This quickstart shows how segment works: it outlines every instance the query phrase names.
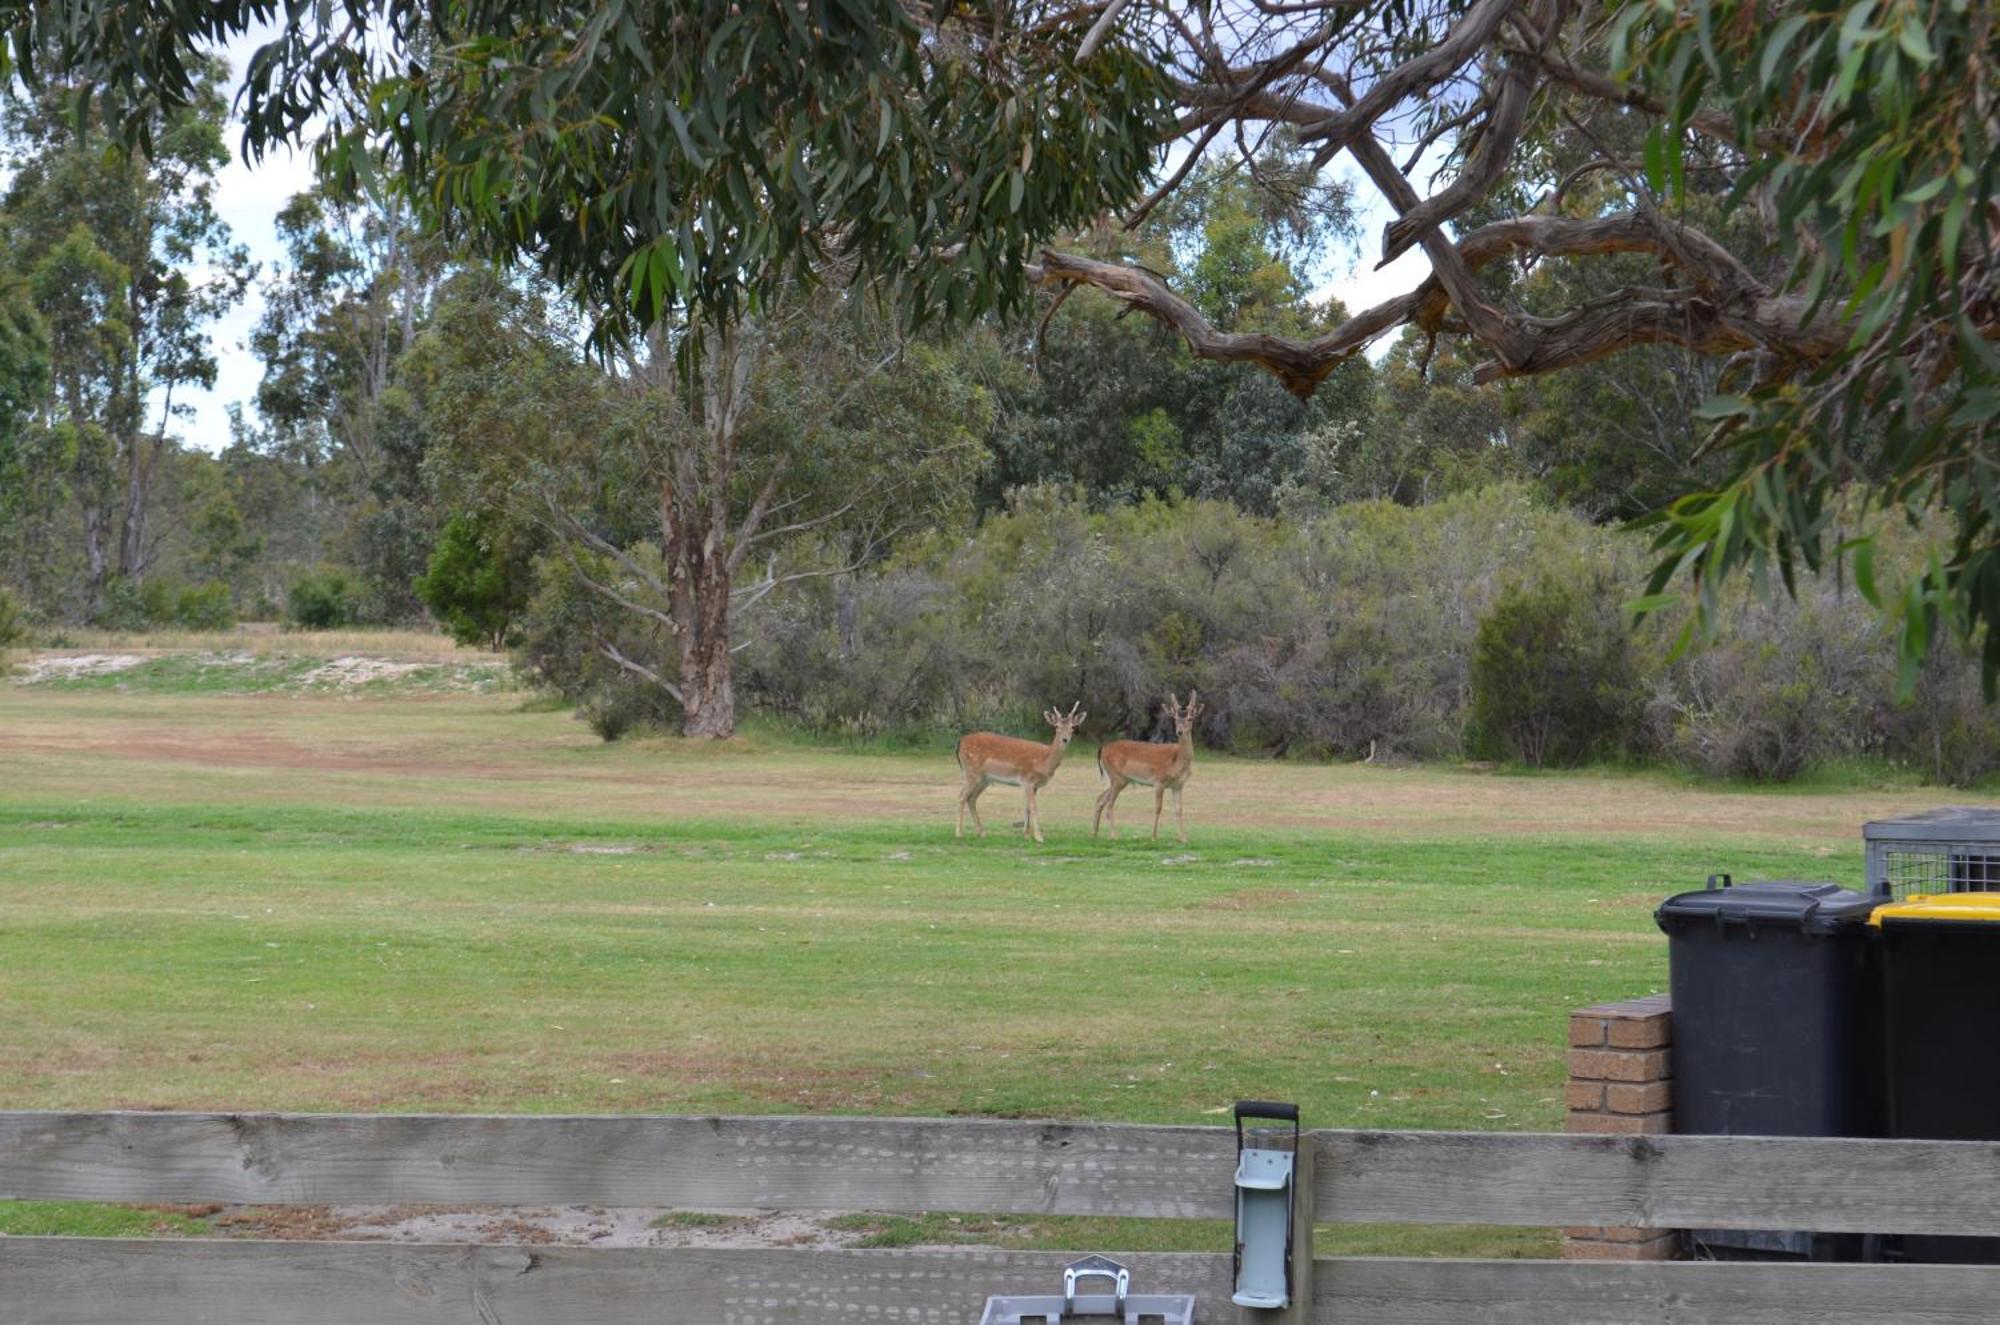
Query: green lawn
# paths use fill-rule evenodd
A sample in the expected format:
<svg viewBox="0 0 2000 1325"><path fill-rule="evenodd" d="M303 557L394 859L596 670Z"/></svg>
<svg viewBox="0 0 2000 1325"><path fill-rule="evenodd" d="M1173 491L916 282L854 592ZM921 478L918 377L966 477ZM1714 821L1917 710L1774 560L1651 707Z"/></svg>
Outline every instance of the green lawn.
<svg viewBox="0 0 2000 1325"><path fill-rule="evenodd" d="M953 841L950 754L853 756L774 741L715 751L660 740L604 747L567 716L504 694L224 695L0 687L0 1108L874 1112L1213 1122L1241 1095L1299 1100L1309 1126L1558 1129L1565 1015L1574 1006L1663 988L1666 951L1650 909L1712 871L1859 880L1859 821L1933 799L1909 792L1727 793L1624 774L1515 778L1453 770L1331 768L1204 759L1188 794L1191 845L1131 836L1144 808L1128 796L1125 839L1088 837L1093 778L1087 746L1044 798L1046 847L1006 832L1019 810L1006 788L988 793L989 838Z"/></svg>
<svg viewBox="0 0 2000 1325"><path fill-rule="evenodd" d="M790 828L718 821L572 824L536 817L258 806L112 806L16 797L0 808L0 997L9 1009L0 1099L11 1107L594 1111L857 1111L1198 1121L1244 1095L1298 1099L1319 1125L1544 1128L1558 1124L1564 1013L1580 1003L1660 989L1665 955L1649 907L1714 864L1713 849L1656 841L1615 846L1533 838L1392 841L1360 834L1204 832L1193 847L1058 836L1041 849L1001 836L966 844L892 823ZM1782 850L1735 850L1730 862L1743 873L1790 873L1808 865Z"/></svg>

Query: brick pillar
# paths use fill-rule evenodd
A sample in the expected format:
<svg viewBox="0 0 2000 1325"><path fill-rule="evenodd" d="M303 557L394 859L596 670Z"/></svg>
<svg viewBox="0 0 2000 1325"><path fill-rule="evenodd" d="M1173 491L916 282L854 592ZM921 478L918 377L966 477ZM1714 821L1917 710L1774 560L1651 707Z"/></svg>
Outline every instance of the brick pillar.
<svg viewBox="0 0 2000 1325"><path fill-rule="evenodd" d="M1667 995L1654 996L1582 1009L1570 1015L1569 1034L1566 1130L1573 1133L1620 1134L1658 1134L1672 1131L1671 1004ZM1564 1257L1575 1259L1626 1260L1678 1259L1681 1247L1679 1233L1669 1230L1585 1226L1564 1229Z"/></svg>

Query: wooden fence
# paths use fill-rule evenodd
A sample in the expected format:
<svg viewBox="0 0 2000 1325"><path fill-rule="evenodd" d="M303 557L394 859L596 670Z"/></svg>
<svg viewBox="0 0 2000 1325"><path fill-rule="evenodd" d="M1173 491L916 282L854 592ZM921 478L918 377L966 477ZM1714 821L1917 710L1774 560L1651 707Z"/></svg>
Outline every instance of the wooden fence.
<svg viewBox="0 0 2000 1325"><path fill-rule="evenodd" d="M908 1119L259 1115L146 1113L0 1113L0 1198L138 1202L552 1204L1230 1218L1235 1140L1231 1128ZM210 1240L0 1238L0 1325L142 1322L152 1325L524 1325L528 1322L654 1321L704 1325L976 1322L989 1293L1051 1291L1069 1255L958 1250L618 1249ZM2000 1143L1318 1131L1306 1133L1309 1208L1319 1222L1809 1229L1830 1232L2000 1234ZM1311 1295L1295 1319L1331 1325L1567 1325L1585 1322L1961 1325L2000 1319L2000 1266L1651 1263L1331 1258L1311 1261ZM1143 1254L1128 1257L1139 1292L1195 1292L1204 1325L1272 1319L1230 1306L1227 1254Z"/></svg>

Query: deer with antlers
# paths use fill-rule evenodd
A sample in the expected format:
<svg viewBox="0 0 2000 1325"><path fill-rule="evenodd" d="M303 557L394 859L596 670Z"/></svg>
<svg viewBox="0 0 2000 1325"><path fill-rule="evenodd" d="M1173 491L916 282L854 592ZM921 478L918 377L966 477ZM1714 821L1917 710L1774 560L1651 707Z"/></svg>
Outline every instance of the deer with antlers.
<svg viewBox="0 0 2000 1325"><path fill-rule="evenodd" d="M988 732L974 732L962 737L957 747L957 760L965 778L959 799L956 836L962 837L966 812L969 808L977 833L984 837L984 827L978 811L977 798L994 781L1023 787L1025 800L1024 833L1040 844L1044 839L1039 825L1037 792L1050 781L1062 761L1075 730L1088 715L1080 710L1080 702L1066 715L1053 707L1043 715L1054 729L1054 740L1045 744Z"/></svg>
<svg viewBox="0 0 2000 1325"><path fill-rule="evenodd" d="M1106 787L1097 800L1092 836L1096 836L1101 825L1110 825L1110 836L1116 839L1115 804L1121 792L1132 782L1155 788L1155 815L1152 837L1157 840L1165 795L1172 791L1179 842L1187 843L1182 806L1182 791L1192 773L1194 722L1203 709L1192 689L1185 707L1170 693L1167 705L1175 727L1176 741L1168 743L1122 740L1103 744L1098 755L1098 766Z"/></svg>

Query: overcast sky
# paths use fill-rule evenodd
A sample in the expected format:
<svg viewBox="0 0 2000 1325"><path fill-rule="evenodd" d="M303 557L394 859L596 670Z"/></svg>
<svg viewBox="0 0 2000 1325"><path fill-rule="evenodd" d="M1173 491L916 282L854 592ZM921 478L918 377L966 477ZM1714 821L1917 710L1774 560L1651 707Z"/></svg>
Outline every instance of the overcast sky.
<svg viewBox="0 0 2000 1325"><path fill-rule="evenodd" d="M219 175L217 209L260 267L259 286L283 254L272 223L287 199L311 185L310 159L307 152L279 149L253 168L237 159ZM213 328L212 339L219 368L214 390L184 394L194 413L174 426L187 442L215 452L229 444L227 407L234 402L250 408L262 370L247 346L249 332L263 311L260 291L254 287L246 301ZM1428 261L1414 248L1382 271L1373 270L1383 224L1393 216L1385 204L1363 212L1359 258L1343 252L1328 267L1331 279L1317 294L1338 296L1352 313L1410 290L1429 272ZM250 34L228 49L233 65L240 69L245 58L263 39L262 32ZM1337 166L1342 177L1359 182L1358 172L1344 155ZM1375 200L1375 192L1364 183L1356 183L1356 200ZM1378 341L1370 355L1379 355L1391 342L1391 336ZM231 133L231 148L240 148L240 133Z"/></svg>

